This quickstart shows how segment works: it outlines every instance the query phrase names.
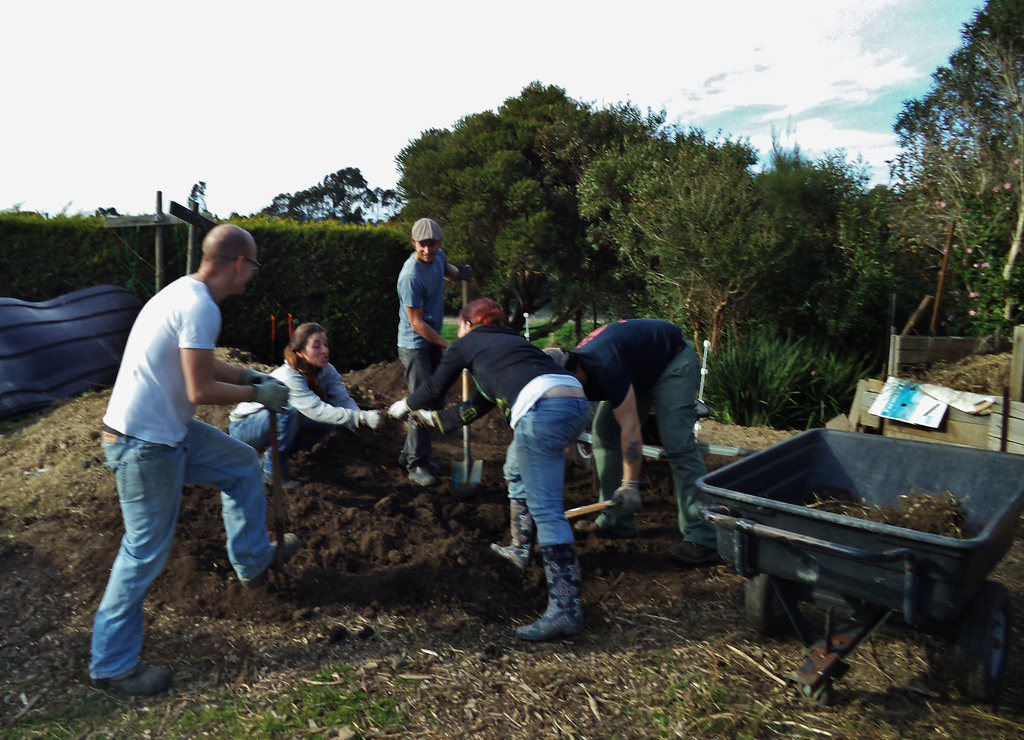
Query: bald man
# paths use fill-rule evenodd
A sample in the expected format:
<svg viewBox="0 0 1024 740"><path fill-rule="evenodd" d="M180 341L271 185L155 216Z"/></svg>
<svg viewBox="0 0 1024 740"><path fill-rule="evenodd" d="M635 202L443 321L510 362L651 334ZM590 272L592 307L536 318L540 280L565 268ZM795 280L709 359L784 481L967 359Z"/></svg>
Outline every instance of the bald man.
<svg viewBox="0 0 1024 740"><path fill-rule="evenodd" d="M220 489L228 556L243 586L261 586L270 567L280 567L298 549L298 538L288 533L282 543L271 543L267 535L266 500L262 471L255 449L192 417L197 404L232 404L254 400L282 412L289 396L285 386L270 376L216 360L213 354L221 325L220 303L229 296L241 294L259 266L254 238L238 226L226 224L214 227L204 239L199 270L173 282L145 303L132 328L103 421L102 443L108 466L115 474L125 530L94 624L90 676L96 686L132 695L154 694L168 689L173 681L171 671L143 664L139 659L143 638L143 604L147 591L169 558L184 483L216 485Z"/></svg>

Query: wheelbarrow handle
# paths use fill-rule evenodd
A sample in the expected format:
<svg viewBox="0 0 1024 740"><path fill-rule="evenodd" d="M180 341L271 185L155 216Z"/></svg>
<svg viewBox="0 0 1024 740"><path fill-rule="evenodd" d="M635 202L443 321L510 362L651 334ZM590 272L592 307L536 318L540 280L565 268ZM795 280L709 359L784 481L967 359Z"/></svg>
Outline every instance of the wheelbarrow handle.
<svg viewBox="0 0 1024 740"><path fill-rule="evenodd" d="M910 549L902 548L879 552L865 550L773 527L733 516L731 511L723 507L713 507L702 510L702 516L719 527L727 529L748 532L762 538L786 541L839 556L871 563L881 563L901 561L914 561L914 555Z"/></svg>
<svg viewBox="0 0 1024 740"><path fill-rule="evenodd" d="M868 563L903 562L903 616L909 624L917 624L917 567L914 552L906 547L880 552L869 551L777 528L734 516L731 510L724 506L704 508L701 512L702 517L714 523L717 527L742 533L736 543L735 565L738 573L746 578L756 574L747 562L750 536L768 540L777 540L851 560Z"/></svg>
<svg viewBox="0 0 1024 740"><path fill-rule="evenodd" d="M698 443L697 447L702 453L726 457L746 457L752 454L756 450L731 446ZM663 447L651 445L642 445L642 453L644 457L651 459L668 459L668 455ZM582 432L577 436L578 441L589 444L593 444L593 436L588 432Z"/></svg>

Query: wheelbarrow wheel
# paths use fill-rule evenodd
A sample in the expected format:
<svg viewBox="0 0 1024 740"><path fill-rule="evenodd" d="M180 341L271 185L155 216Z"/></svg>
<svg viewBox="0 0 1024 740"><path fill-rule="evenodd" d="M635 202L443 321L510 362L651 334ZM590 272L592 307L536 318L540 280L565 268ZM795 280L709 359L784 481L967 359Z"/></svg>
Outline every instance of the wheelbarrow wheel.
<svg viewBox="0 0 1024 740"><path fill-rule="evenodd" d="M1004 670L1007 664L1012 632L1012 610L1007 590L1001 584L985 581L961 616L957 630L957 673L963 692L972 698L991 703L997 702L1002 691Z"/></svg>
<svg viewBox="0 0 1024 740"><path fill-rule="evenodd" d="M593 452L591 443L584 442L576 440L566 448L566 456L569 461L583 470L588 470L592 469L593 463Z"/></svg>
<svg viewBox="0 0 1024 740"><path fill-rule="evenodd" d="M771 637L784 633L789 625L789 618L781 601L772 584L770 576L762 573L748 579L745 585L745 609L748 622L752 628L762 636Z"/></svg>

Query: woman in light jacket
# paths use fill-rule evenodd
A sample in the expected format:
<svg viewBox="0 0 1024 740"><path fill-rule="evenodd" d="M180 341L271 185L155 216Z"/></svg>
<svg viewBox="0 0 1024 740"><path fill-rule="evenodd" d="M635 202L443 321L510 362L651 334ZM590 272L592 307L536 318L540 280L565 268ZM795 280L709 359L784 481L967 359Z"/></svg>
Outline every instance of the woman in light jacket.
<svg viewBox="0 0 1024 740"><path fill-rule="evenodd" d="M338 372L330 363L326 330L321 325L310 322L298 326L284 351L285 363L269 374L285 383L289 390L288 406L278 420L278 440L279 458L284 488L294 488L300 485L288 476L288 461L293 452L310 448L339 425L355 432L362 425L374 430L382 424L380 412L360 410L345 388ZM229 434L260 451L269 445L270 411L256 402L242 402L230 414ZM270 455L266 453L263 465L265 476L269 481L273 469Z"/></svg>

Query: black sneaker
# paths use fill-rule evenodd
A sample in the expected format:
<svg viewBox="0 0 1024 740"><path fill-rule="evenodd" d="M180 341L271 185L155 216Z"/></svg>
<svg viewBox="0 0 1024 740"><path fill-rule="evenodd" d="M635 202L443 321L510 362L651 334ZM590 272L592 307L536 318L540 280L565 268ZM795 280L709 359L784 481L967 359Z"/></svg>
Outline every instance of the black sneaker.
<svg viewBox="0 0 1024 740"><path fill-rule="evenodd" d="M431 475L438 476L440 473L440 466L433 462L426 462L426 468ZM401 468L408 469L408 459L403 452L399 457L398 461Z"/></svg>
<svg viewBox="0 0 1024 740"><path fill-rule="evenodd" d="M173 673L169 670L158 668L139 662L133 669L119 676L109 678L93 679L93 683L97 688L115 691L123 694L140 696L160 693L169 689L173 681Z"/></svg>
<svg viewBox="0 0 1024 740"><path fill-rule="evenodd" d="M428 487L436 484L437 480L429 471L426 467L415 467L409 469L408 476L411 481L421 486Z"/></svg>
<svg viewBox="0 0 1024 740"><path fill-rule="evenodd" d="M669 550L669 555L676 560L687 565L697 566L695 565L714 564L722 562L717 549L690 542L684 542L673 546Z"/></svg>
<svg viewBox="0 0 1024 740"><path fill-rule="evenodd" d="M280 547L274 542L275 552L269 565L263 572L254 578L248 579L239 576L239 580L245 588L256 588L263 585L266 580L267 572L271 570L281 570L290 558L296 553L300 546L299 538L295 535L287 532L284 536L284 545Z"/></svg>

